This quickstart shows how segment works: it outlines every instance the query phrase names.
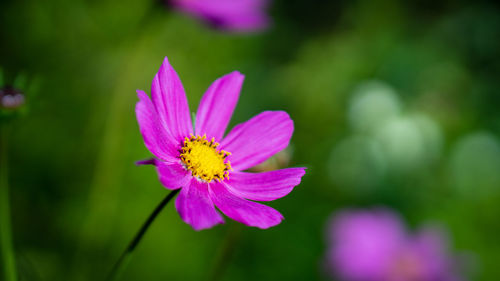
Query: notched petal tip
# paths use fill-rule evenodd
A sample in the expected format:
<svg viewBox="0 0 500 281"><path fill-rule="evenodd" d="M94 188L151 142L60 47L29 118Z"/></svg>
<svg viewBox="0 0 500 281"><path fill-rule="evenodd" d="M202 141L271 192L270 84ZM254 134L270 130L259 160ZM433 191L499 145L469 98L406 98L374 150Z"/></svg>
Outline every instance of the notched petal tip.
<svg viewBox="0 0 500 281"><path fill-rule="evenodd" d="M172 65L171 65L169 60L167 56L166 55L160 67L158 72L161 72L162 70L170 72L171 71L175 72L177 76L177 74L175 70Z"/></svg>
<svg viewBox="0 0 500 281"><path fill-rule="evenodd" d="M213 183L208 190L213 203L217 206L217 208L230 218L246 225L263 229L278 225L284 219L283 215L276 210L268 206L241 198L222 183Z"/></svg>
<svg viewBox="0 0 500 281"><path fill-rule="evenodd" d="M231 192L243 198L258 201L272 201L288 195L294 188L300 184L302 176L306 173L303 168L287 168L285 169L277 170L259 173L235 172L228 181L226 185Z"/></svg>
<svg viewBox="0 0 500 281"><path fill-rule="evenodd" d="M138 89L134 91L137 93L137 98L139 98L139 102L143 101L145 99L149 99L149 97L147 93L142 90L141 90Z"/></svg>
<svg viewBox="0 0 500 281"><path fill-rule="evenodd" d="M163 62L163 64L170 65L169 60L167 56L165 56Z"/></svg>
<svg viewBox="0 0 500 281"><path fill-rule="evenodd" d="M244 79L245 77L245 75L240 72L241 71L235 70L231 72L226 75L227 76L234 76L238 78Z"/></svg>
<svg viewBox="0 0 500 281"><path fill-rule="evenodd" d="M297 175L296 175L299 179L299 184L302 178L306 173L307 167L295 167L297 168L293 168L291 169L296 169L297 171Z"/></svg>
<svg viewBox="0 0 500 281"><path fill-rule="evenodd" d="M266 225L251 225L244 223L245 224L249 226L256 227L260 229L268 229L272 227L276 226L280 224L284 221L285 218L284 217L281 213L274 209L277 213L277 215L274 221L275 222L270 223Z"/></svg>

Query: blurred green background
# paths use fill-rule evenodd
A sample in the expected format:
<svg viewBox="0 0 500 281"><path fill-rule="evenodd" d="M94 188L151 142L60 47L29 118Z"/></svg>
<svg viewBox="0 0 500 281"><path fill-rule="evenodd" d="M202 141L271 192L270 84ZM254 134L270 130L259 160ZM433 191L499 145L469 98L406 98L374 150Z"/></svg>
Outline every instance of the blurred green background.
<svg viewBox="0 0 500 281"><path fill-rule="evenodd" d="M231 124L241 123L262 110L287 110L295 121L289 165L309 167L302 183L288 196L270 204L286 216L282 224L268 230L249 228L227 219L225 224L198 233L180 219L173 205L167 206L146 235L121 280L328 280L321 266L325 249L324 226L331 213L344 207L387 206L401 213L412 228L431 221L446 225L456 251L468 253L471 260L471 280L496 280L500 274L500 219L500 95L498 91L500 72L500 16L498 3L483 1L320 1L274 1L270 11L275 24L263 34L239 35L222 33L165 7L162 3L145 0L62 1L6 0L0 2L0 64L8 83L23 74L27 85L27 113L13 122L9 138L10 184L14 242L21 280L102 280L146 217L167 192L158 181L153 167L136 167L133 162L150 156L142 141L135 118L136 88L149 92L151 80L166 55L182 79L193 112L210 82L236 69L246 75L241 97Z"/></svg>

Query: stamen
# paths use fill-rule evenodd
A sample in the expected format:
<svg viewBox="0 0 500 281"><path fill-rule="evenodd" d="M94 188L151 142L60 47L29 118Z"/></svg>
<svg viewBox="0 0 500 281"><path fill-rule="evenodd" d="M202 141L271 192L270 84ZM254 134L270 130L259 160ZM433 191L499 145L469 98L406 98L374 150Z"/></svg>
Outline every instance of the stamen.
<svg viewBox="0 0 500 281"><path fill-rule="evenodd" d="M180 154L180 158L186 169L190 170L192 175L205 182L210 182L214 179L220 182L225 179L228 179L230 170L232 169L229 161L226 161L227 156L232 154L226 151L216 149L219 145L212 137L210 141L207 140L206 135L200 136L195 136L191 134L189 138L186 136Z"/></svg>

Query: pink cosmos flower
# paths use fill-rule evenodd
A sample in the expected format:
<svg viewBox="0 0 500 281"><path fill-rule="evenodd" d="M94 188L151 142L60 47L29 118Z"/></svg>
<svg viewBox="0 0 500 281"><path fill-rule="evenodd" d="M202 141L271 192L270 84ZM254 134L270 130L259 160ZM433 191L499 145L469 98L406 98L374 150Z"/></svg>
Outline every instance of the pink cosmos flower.
<svg viewBox="0 0 500 281"><path fill-rule="evenodd" d="M259 31L266 28L269 24L269 18L265 11L268 4L268 0L171 0L170 2L174 8L179 10L185 13L201 19L215 27L223 30L235 32L252 32Z"/></svg>
<svg viewBox="0 0 500 281"><path fill-rule="evenodd" d="M214 206L227 216L244 224L264 229L279 224L284 218L279 212L270 207L248 200L271 201L287 195L300 182L306 168L291 168L259 173L249 173L243 171L262 162L287 147L293 132L293 122L287 113L282 111L266 111L234 127L224 138L224 133L237 103L244 76L236 71L219 78L208 88L199 105L194 126L192 122L187 100L182 83L166 57L152 83L151 98L143 91L138 90L139 101L136 106L136 115L146 148L157 158L138 163L155 165L161 182L168 189L182 189L176 201L176 208L182 219L196 230L205 229L224 222L223 218Z"/></svg>
<svg viewBox="0 0 500 281"><path fill-rule="evenodd" d="M332 221L329 226L328 238L330 245L327 255L327 263L333 274L344 280L353 281L457 281L461 280L456 273L456 259L449 255L446 247L447 241L443 233L433 228L424 229L412 236L407 233L403 224L397 215L387 210L364 211L360 210L353 210L340 213Z"/></svg>

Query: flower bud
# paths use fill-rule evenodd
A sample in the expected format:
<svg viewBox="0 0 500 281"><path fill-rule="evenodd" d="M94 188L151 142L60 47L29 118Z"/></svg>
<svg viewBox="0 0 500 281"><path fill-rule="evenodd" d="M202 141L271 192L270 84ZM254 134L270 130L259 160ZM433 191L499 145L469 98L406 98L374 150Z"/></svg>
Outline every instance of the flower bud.
<svg viewBox="0 0 500 281"><path fill-rule="evenodd" d="M24 95L21 91L16 89L12 87L6 86L8 87L0 88L0 108L5 109L9 109L11 110L16 109L24 105L25 99Z"/></svg>

